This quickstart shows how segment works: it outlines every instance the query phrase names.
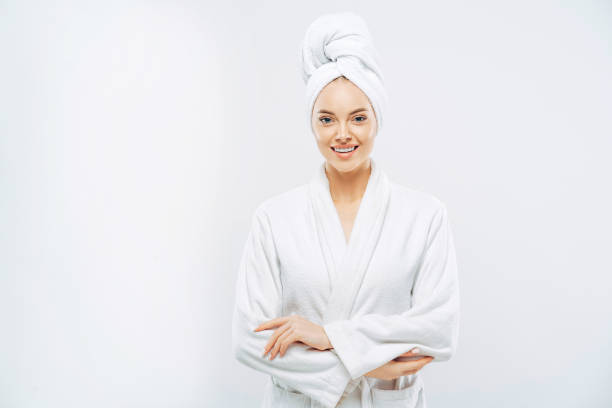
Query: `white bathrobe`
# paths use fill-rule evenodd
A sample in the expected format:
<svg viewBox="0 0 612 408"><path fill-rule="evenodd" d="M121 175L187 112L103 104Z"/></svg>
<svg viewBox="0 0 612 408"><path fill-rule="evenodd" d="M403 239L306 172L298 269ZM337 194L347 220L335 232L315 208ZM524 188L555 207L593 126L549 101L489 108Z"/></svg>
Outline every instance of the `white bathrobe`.
<svg viewBox="0 0 612 408"><path fill-rule="evenodd" d="M459 291L455 251L446 206L433 195L398 185L390 180L372 157L372 170L347 244L338 214L330 194L324 163L320 164L310 182L265 200L255 210L250 231L242 255L236 286L236 300L232 323L233 352L238 361L270 376L265 391L263 407L425 407L424 385L419 372L392 380L381 380L363 375L417 346L421 354L435 357L430 364L449 360L457 347L459 320ZM321 351L300 342L292 343L282 358L279 354L272 360L262 356L264 348L275 329L253 332L254 328L268 320L293 314L300 315L323 327L334 348Z"/></svg>

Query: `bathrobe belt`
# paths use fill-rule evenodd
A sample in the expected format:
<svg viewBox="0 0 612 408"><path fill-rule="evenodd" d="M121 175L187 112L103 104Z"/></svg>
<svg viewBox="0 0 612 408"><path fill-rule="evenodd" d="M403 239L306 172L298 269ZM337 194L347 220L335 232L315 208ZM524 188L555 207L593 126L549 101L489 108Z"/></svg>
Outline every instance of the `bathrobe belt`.
<svg viewBox="0 0 612 408"><path fill-rule="evenodd" d="M371 387L365 376L363 376L358 379L352 380L349 383L350 391L345 393L340 399L338 403L340 403L346 396L354 391L358 386L361 390L361 408L374 408L371 392ZM281 385L278 380L278 379L271 375L271 380L272 386L276 388L281 394L287 395L288 391L285 385ZM311 396L310 401L310 406L314 405L314 401Z"/></svg>
<svg viewBox="0 0 612 408"><path fill-rule="evenodd" d="M373 408L373 403L371 393L371 389L370 385L365 376L363 376L358 379L352 379L347 386L347 388L344 393L340 400L341 402L349 394L351 394L358 386L361 390L361 408Z"/></svg>
<svg viewBox="0 0 612 408"><path fill-rule="evenodd" d="M359 381L359 386L361 389L361 404L362 408L373 408L373 404L371 392L369 383L364 375L363 377L362 375L360 383Z"/></svg>

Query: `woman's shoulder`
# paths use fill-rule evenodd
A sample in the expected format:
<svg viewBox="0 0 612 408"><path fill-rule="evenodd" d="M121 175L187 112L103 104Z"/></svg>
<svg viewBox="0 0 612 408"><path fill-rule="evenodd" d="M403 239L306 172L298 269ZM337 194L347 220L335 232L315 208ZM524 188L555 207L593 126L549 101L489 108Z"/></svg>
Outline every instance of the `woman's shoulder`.
<svg viewBox="0 0 612 408"><path fill-rule="evenodd" d="M423 213L432 215L438 212L446 209L446 204L440 197L430 192L412 187L396 183L397 182L391 182L392 195L398 205L404 208L409 208L419 213Z"/></svg>
<svg viewBox="0 0 612 408"><path fill-rule="evenodd" d="M303 184L269 197L260 202L255 209L255 215L264 215L268 217L285 217L294 215L298 211L305 209L308 205L308 184Z"/></svg>

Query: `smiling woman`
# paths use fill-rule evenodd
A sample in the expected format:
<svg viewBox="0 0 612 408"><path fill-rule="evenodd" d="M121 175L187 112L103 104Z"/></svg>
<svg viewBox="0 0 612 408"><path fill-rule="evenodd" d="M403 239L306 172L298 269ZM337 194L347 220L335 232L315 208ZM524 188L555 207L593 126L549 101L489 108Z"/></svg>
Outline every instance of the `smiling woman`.
<svg viewBox="0 0 612 408"><path fill-rule="evenodd" d="M386 97L370 36L364 21L352 12L324 15L314 21L307 31L303 45L302 64L306 89L308 124L323 158L309 182L266 200L256 208L243 252L236 287L236 303L233 316L233 349L236 360L270 376L262 407L425 407L424 385L419 372L427 363L449 360L456 350L459 322L459 293L454 244L445 204L432 195L392 183L376 160L370 157L376 137L380 134Z"/></svg>
<svg viewBox="0 0 612 408"><path fill-rule="evenodd" d="M376 117L367 95L358 87L345 77L341 76L327 84L319 94L314 105L314 112L311 124L319 149L327 162L333 163L334 168L344 172L353 170L355 163L363 163L371 154L378 126Z"/></svg>

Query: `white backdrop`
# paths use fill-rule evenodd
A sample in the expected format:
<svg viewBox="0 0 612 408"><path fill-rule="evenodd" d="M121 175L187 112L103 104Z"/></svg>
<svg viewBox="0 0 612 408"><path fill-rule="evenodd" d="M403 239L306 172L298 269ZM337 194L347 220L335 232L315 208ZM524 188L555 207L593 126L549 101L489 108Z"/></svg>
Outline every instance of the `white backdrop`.
<svg viewBox="0 0 612 408"><path fill-rule="evenodd" d="M98 2L0 1L0 240L0 407L259 407L266 376L236 362L229 348L236 273L253 209L264 199L306 182L322 158L304 126L303 85L297 63L300 43L308 24L322 13L352 9L366 18L380 54L390 98L386 125L373 153L396 182L434 194L447 204L457 247L462 303L459 349L451 361L423 368L429 407L609 407L612 403L612 296L610 155L612 148L612 4L608 1L414 2L311 1L307 3L234 1Z"/></svg>

